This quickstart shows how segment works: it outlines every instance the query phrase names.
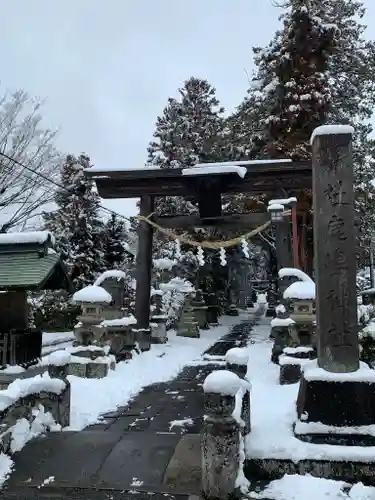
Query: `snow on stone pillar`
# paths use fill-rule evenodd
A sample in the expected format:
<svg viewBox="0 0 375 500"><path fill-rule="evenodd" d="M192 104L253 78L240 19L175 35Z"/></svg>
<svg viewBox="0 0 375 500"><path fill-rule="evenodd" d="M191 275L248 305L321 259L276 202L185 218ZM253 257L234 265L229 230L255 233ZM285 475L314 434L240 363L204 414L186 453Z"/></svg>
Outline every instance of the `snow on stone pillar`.
<svg viewBox="0 0 375 500"><path fill-rule="evenodd" d="M235 374L244 381L242 401L240 416L244 424L242 431L244 435L249 434L251 429L250 397L250 383L247 376L249 358L248 349L246 348L241 348L237 347L228 350L225 356L225 360L227 365L227 369Z"/></svg>
<svg viewBox="0 0 375 500"><path fill-rule="evenodd" d="M212 372L205 380L203 386L205 397L205 418L202 426L201 435L202 469L202 492L204 497L219 500L227 500L235 493L240 464L240 425L233 416L235 406L236 394L242 386L242 381L238 376L226 369Z"/></svg>
<svg viewBox="0 0 375 500"><path fill-rule="evenodd" d="M314 251L316 262L316 285L317 289L316 306L318 350L318 365L330 372L346 373L356 371L359 367L359 347L357 331L356 270L356 249L354 215L353 169L352 150L351 146L353 130L351 126L322 126L315 130L312 137L314 231Z"/></svg>

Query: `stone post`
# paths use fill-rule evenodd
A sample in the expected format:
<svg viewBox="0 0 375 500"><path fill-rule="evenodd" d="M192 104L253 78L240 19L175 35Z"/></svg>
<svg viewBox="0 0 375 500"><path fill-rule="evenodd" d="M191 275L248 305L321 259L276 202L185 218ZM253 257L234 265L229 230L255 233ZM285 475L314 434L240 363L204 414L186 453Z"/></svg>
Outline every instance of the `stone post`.
<svg viewBox="0 0 375 500"><path fill-rule="evenodd" d="M354 215L353 173L351 143L352 135L350 127L338 127L317 127L312 139L313 171L314 243L314 251L316 262L316 303L318 354L318 365L330 372L346 373L356 371L359 367L359 345L357 331L356 270L356 249Z"/></svg>
<svg viewBox="0 0 375 500"><path fill-rule="evenodd" d="M151 283L152 265L152 247L153 229L151 225L146 222L141 220L138 227L138 248L136 260L136 288L135 311L135 316L137 320L136 328L134 329L139 346L142 351L149 350L151 346L150 313ZM140 198L140 216L147 217L153 213L154 207L154 197L145 195Z"/></svg>
<svg viewBox="0 0 375 500"><path fill-rule="evenodd" d="M293 261L291 247L291 224L287 217L283 215L284 209L283 205L274 203L269 205L268 209L271 215L271 219L273 226L275 237L276 256L277 266L277 272L282 268L289 268L293 266ZM290 284L287 278L282 279L278 279L278 291L279 301L282 302L283 294L285 290Z"/></svg>
<svg viewBox="0 0 375 500"><path fill-rule="evenodd" d="M351 148L352 126L320 126L314 131L312 139L313 170L314 246L316 262L316 305L318 357L316 366L312 360L305 366L301 378L297 402L297 420L294 430L295 436L304 441L344 445L361 445L371 438L370 432L366 437L358 428L362 426L373 425L375 420L375 382L372 369L365 365L359 369L359 346L357 330L356 277L356 249L354 219L353 173ZM322 426L318 436L313 430L317 422ZM342 428L337 433L332 428Z"/></svg>
<svg viewBox="0 0 375 500"><path fill-rule="evenodd" d="M225 500L234 496L236 489L236 483L240 462L240 434L239 424L232 415L235 407L235 396L241 386L241 381L237 375L226 370L220 370L212 373L206 378L203 387L205 395L205 418L202 426L201 435L202 469L202 494L206 499Z"/></svg>
<svg viewBox="0 0 375 500"><path fill-rule="evenodd" d="M249 358L248 349L246 348L241 348L237 347L228 350L225 356L225 360L227 365L227 369L235 374L244 381L244 392L242 400L241 417L244 423L244 426L242 430L244 436L250 433L251 427L250 398L250 384L247 375Z"/></svg>

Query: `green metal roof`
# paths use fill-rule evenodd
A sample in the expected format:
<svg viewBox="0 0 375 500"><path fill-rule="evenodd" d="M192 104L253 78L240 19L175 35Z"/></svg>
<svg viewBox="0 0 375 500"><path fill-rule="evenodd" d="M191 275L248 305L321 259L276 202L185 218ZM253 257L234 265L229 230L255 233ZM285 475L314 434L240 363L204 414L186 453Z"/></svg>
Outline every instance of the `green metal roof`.
<svg viewBox="0 0 375 500"><path fill-rule="evenodd" d="M43 255L35 251L24 251L22 252L8 252L4 253L0 252L0 290L26 290L57 289L69 289L69 281L64 267L57 253L50 253Z"/></svg>

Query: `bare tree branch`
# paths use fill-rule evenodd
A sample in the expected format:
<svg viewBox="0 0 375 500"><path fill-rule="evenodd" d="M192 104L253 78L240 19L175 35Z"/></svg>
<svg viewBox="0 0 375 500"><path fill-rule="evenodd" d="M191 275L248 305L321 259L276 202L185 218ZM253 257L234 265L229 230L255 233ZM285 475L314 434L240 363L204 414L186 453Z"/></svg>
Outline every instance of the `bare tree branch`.
<svg viewBox="0 0 375 500"><path fill-rule="evenodd" d="M37 210L52 200L53 194L52 185L45 180L40 174L52 179L58 175L61 156L54 146L56 132L43 127L41 111L43 102L30 96L22 90L0 96L0 151L22 164L0 157L0 232L5 232L16 226L25 225Z"/></svg>

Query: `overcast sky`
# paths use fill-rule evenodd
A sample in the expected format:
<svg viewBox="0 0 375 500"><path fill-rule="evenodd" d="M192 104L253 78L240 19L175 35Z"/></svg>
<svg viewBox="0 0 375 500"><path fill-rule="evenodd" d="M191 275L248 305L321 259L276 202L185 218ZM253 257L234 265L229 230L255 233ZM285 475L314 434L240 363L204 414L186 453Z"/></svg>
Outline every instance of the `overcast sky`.
<svg viewBox="0 0 375 500"><path fill-rule="evenodd" d="M60 128L58 147L63 151L75 154L87 152L95 166L141 168L146 160L146 148L153 134L156 117L160 114L169 96L173 96L184 81L191 76L206 78L217 88L218 97L227 110L233 109L244 96L248 83L246 73L252 74L252 46L266 44L277 27L280 10L272 5L270 0L13 0L0 0L0 42L1 80L3 88L22 88L34 95L47 99L44 113L46 125ZM130 216L135 210L135 201L115 200L104 205ZM369 11L367 20L369 37L375 38L375 1L365 1Z"/></svg>

